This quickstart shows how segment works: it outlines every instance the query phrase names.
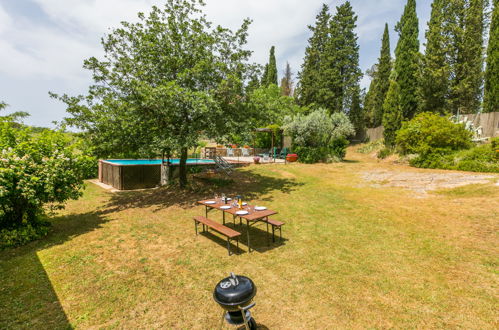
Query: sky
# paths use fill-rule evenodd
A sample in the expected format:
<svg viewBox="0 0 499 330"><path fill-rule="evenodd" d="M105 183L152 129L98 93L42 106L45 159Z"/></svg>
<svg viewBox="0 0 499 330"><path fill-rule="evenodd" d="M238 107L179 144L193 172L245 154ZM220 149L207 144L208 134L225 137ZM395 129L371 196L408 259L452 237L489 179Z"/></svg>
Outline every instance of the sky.
<svg viewBox="0 0 499 330"><path fill-rule="evenodd" d="M32 115L24 123L37 126L54 127L54 121L60 121L67 116L64 104L49 97L48 92L73 95L85 94L92 82L90 73L82 68L84 59L94 56L98 57L103 54L100 39L112 29L119 26L121 21L136 21L138 12L148 13L152 5L162 6L162 0L0 0L0 100L10 105L7 111L26 111ZM207 6L203 9L209 20L216 24L236 30L245 18L252 19L247 48L253 51L252 61L264 65L268 60L270 46L275 46L278 69L281 77L287 61L295 74L300 70L308 38L312 35L306 26L313 25L323 3L327 3L332 11L345 0L205 0ZM402 14L406 0L350 0L358 19L356 30L360 47L360 66L364 73L376 62L379 55L384 24L389 23L392 55L396 44L397 35L393 28ZM431 0L417 0L417 6L420 28L420 41L423 48L424 36L431 9ZM365 75L361 82L361 87L368 88L369 78Z"/></svg>

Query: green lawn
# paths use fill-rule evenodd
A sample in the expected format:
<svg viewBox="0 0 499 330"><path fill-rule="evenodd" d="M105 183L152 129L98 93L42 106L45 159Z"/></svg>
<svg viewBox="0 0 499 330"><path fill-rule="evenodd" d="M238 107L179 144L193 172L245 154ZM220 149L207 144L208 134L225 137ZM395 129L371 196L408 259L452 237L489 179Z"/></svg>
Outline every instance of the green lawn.
<svg viewBox="0 0 499 330"><path fill-rule="evenodd" d="M211 197L215 189L200 183L191 191L181 192L176 189L163 189L113 194L89 183L82 199L69 203L67 209L54 218L52 232L46 239L21 248L0 252L0 328L152 328L213 329L218 327L221 310L211 299L214 285L231 271L251 277L259 288L253 313L258 323L272 329L337 328L498 328L499 188L494 183L442 191L423 198L401 188L374 188L362 181L360 171L383 167L405 171L407 167L377 163L357 154L348 163L324 165L270 165L252 166L239 170L235 182L216 188L216 192L241 193L248 199L279 211L275 218L286 222L283 231L284 243L267 246L264 225L251 231L255 252L247 254L243 243L239 254L228 257L224 240L217 235L195 236L192 216L203 214L203 208L195 205L195 200ZM222 215L213 212L211 216L220 221Z"/></svg>

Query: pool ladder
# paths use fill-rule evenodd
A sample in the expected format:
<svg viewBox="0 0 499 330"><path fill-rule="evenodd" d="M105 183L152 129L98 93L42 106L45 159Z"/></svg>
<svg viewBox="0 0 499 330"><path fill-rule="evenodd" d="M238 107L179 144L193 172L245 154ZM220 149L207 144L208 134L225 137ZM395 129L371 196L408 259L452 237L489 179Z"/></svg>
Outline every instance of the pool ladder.
<svg viewBox="0 0 499 330"><path fill-rule="evenodd" d="M228 175L232 174L233 166L233 165L228 162L222 157L217 155L214 159L216 166L216 171L222 171L226 173Z"/></svg>

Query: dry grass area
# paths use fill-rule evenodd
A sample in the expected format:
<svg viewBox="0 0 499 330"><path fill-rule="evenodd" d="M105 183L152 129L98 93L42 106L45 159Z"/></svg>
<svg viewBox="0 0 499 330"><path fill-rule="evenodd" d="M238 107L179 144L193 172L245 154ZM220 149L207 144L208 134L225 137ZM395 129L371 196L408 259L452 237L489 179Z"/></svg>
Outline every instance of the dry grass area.
<svg viewBox="0 0 499 330"><path fill-rule="evenodd" d="M485 183L428 192L427 198L418 198L412 190L388 185L372 186L364 181L363 173L380 170L414 173L451 173L446 171L421 170L374 160L350 150L345 163L310 165L254 165L238 170L233 182L215 181L219 188L199 183L190 191L182 192L175 189L158 189L138 192L110 193L90 183L82 199L69 203L67 209L53 219L54 227L49 237L21 248L0 252L0 328L139 328L212 329L218 327L221 310L211 299L214 285L231 271L251 277L258 287L253 314L263 329L371 328L498 328L499 202L499 187L491 180ZM252 230L252 243L257 250L250 254L245 253L246 246L241 244L239 254L228 257L222 239L215 235L195 236L192 216L202 214L203 208L195 205L196 200L213 196L213 192L242 193L247 199L280 211L276 219L287 222L283 229L284 243L267 246L264 226ZM221 214L211 213L218 221Z"/></svg>

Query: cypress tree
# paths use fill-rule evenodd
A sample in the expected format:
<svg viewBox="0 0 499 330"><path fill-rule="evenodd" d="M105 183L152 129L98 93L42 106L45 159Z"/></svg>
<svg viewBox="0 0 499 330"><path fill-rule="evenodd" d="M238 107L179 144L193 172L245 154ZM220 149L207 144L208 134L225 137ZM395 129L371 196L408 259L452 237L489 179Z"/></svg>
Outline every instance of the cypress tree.
<svg viewBox="0 0 499 330"><path fill-rule="evenodd" d="M402 110L400 107L401 102L400 101L401 96L402 96L400 88L398 84L395 80L391 80L387 96L383 105L383 118L382 122L384 127L383 136L384 134L384 142L387 147L391 147L395 146L396 132L400 129L402 122L403 117Z"/></svg>
<svg viewBox="0 0 499 330"><path fill-rule="evenodd" d="M426 34L426 48L422 66L422 74L420 78L421 98L421 110L435 113L444 114L448 108L447 103L449 92L450 64L447 59L448 41L447 36L444 30L445 19L444 14L446 0L435 0L432 5L431 15Z"/></svg>
<svg viewBox="0 0 499 330"><path fill-rule="evenodd" d="M419 52L418 27L418 19L416 11L416 0L408 0L401 19L397 24L395 30L399 33L399 38L395 52L396 58L394 68L396 75L396 81L400 91L399 106L402 110L404 119L411 119L416 113L418 109L418 79L420 56Z"/></svg>
<svg viewBox="0 0 499 330"><path fill-rule="evenodd" d="M254 75L252 75L250 80L247 85L245 90L247 95L251 94L251 92L260 87L260 80L259 82L258 77L255 73Z"/></svg>
<svg viewBox="0 0 499 330"><path fill-rule="evenodd" d="M484 107L484 112L492 112L499 111L499 0L494 0L489 37L489 42L487 50L487 65L485 75L485 84Z"/></svg>
<svg viewBox="0 0 499 330"><path fill-rule="evenodd" d="M292 96L293 94L293 83L291 67L287 61L286 66L284 73L284 76L281 81L281 94L285 96Z"/></svg>
<svg viewBox="0 0 499 330"><path fill-rule="evenodd" d="M337 7L337 11L330 21L330 36L329 41L326 46L326 56L321 64L326 87L319 96L323 106L331 112L338 112L342 111L346 113L350 112L352 108L353 99L359 84L362 73L359 67L359 47L357 41L358 38L355 32L357 18L349 1Z"/></svg>
<svg viewBox="0 0 499 330"><path fill-rule="evenodd" d="M352 102L351 109L348 115L355 129L357 136L365 130L365 117L361 102L361 97L360 88L356 87L353 94L352 98Z"/></svg>
<svg viewBox="0 0 499 330"><path fill-rule="evenodd" d="M482 97L482 92L484 77L484 42L485 22L484 18L485 4L485 0L470 0L466 13L464 41L465 45L464 49L465 53L466 73L463 80L463 85L467 87L463 89L460 96L462 109L463 107L467 113L477 113L480 109Z"/></svg>
<svg viewBox="0 0 499 330"><path fill-rule="evenodd" d="M383 112L383 104L390 85L391 63L390 46L388 24L385 24L385 29L383 34L380 55L372 83L369 88L373 88L369 106L372 107L369 111L372 115L372 125L376 127L382 124Z"/></svg>
<svg viewBox="0 0 499 330"><path fill-rule="evenodd" d="M377 87L376 85L377 81L376 76L378 72L374 71L378 69L375 66L373 70L368 70L368 74L371 76L371 80L368 91L365 97L364 104L365 119L367 127L375 127L379 125L376 125L374 120L375 98Z"/></svg>
<svg viewBox="0 0 499 330"><path fill-rule="evenodd" d="M484 56L483 38L485 27L484 10L485 12L485 0L452 0L450 9L452 14L451 19L452 28L451 33L453 48L451 62L453 66L452 70L451 91L451 106L453 113L475 113L479 111L481 102L484 74L483 70Z"/></svg>
<svg viewBox="0 0 499 330"><path fill-rule="evenodd" d="M323 61L325 49L329 36L329 23L330 19L329 8L326 4L323 4L321 11L316 17L315 25L309 27L313 34L308 41L308 45L305 51L304 61L298 74L299 84L296 91L298 103L303 106L318 103L320 90L324 88L323 77L320 72L321 68L321 62Z"/></svg>
<svg viewBox="0 0 499 330"><path fill-rule="evenodd" d="M276 62L275 53L275 48L273 45L270 50L269 60L268 67L266 85L275 84L277 87L278 83L278 75Z"/></svg>
<svg viewBox="0 0 499 330"><path fill-rule="evenodd" d="M267 86L268 76L269 67L268 62L266 65L265 63L264 71L261 80L260 85L263 86Z"/></svg>

